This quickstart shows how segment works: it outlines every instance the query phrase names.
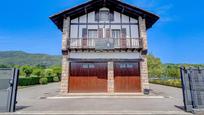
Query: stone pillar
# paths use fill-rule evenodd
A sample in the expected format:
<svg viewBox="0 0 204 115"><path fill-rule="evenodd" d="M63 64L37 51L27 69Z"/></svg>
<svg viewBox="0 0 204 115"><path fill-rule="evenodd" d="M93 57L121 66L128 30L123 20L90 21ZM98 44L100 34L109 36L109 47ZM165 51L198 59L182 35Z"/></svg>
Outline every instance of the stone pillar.
<svg viewBox="0 0 204 115"><path fill-rule="evenodd" d="M146 51L147 53L147 47L148 49L147 44L147 38L146 27L146 23L145 19L143 19L140 15L139 20L139 33L141 40L142 38L142 43L143 51Z"/></svg>
<svg viewBox="0 0 204 115"><path fill-rule="evenodd" d="M68 17L64 19L63 26L62 42L62 68L61 81L60 94L63 95L67 94L68 92L68 88L69 72L69 63L68 59L69 57L68 48L69 42L67 41L69 41L70 25L70 18Z"/></svg>
<svg viewBox="0 0 204 115"><path fill-rule="evenodd" d="M140 16L139 19L139 31L140 37L142 40L142 49L141 53L142 55L143 61L140 62L140 67L141 81L142 91L143 93L144 89L149 89L149 84L148 75L148 71L147 60L146 56L148 47L147 44L147 36L146 23L145 18L144 18Z"/></svg>
<svg viewBox="0 0 204 115"><path fill-rule="evenodd" d="M108 62L108 93L114 93L114 62Z"/></svg>
<svg viewBox="0 0 204 115"><path fill-rule="evenodd" d="M69 73L69 65L68 56L67 55L63 55L62 58L62 70L61 81L60 94L63 95L67 94L68 92L68 87Z"/></svg>
<svg viewBox="0 0 204 115"><path fill-rule="evenodd" d="M140 62L140 68L141 80L142 91L143 93L144 89L149 89L149 85L148 72L147 60L146 56L143 56L143 61Z"/></svg>
<svg viewBox="0 0 204 115"><path fill-rule="evenodd" d="M62 41L62 51L67 51L69 43L68 45L68 43L70 31L70 17L66 17L68 18L65 18L63 24L63 28Z"/></svg>

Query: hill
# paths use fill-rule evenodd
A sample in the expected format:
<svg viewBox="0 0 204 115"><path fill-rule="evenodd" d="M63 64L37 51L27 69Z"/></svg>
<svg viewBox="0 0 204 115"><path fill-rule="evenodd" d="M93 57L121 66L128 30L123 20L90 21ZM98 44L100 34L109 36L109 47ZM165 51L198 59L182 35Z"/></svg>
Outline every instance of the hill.
<svg viewBox="0 0 204 115"><path fill-rule="evenodd" d="M0 51L0 65L8 65L6 66L11 65L45 65L45 66L60 65L61 63L61 56L54 55L40 54L34 54L28 53L21 51Z"/></svg>

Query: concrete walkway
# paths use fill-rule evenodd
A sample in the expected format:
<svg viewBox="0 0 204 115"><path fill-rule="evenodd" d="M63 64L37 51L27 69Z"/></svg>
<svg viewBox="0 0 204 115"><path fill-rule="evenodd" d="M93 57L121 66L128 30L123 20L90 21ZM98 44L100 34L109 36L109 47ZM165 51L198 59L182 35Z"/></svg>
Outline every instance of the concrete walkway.
<svg viewBox="0 0 204 115"><path fill-rule="evenodd" d="M157 115L163 115L167 114L169 115L180 114L184 115L189 113L184 112L183 107L182 91L178 88L169 87L165 86L151 84L151 96L134 96L134 95L123 97L125 96L119 96L115 97L100 95L102 96L83 96L79 98L79 96L72 96L63 98L58 96L59 90L59 83L53 83L48 85L42 86L37 86L21 89L20 89L18 93L18 97L17 112L14 114L129 114L148 115L152 114Z"/></svg>

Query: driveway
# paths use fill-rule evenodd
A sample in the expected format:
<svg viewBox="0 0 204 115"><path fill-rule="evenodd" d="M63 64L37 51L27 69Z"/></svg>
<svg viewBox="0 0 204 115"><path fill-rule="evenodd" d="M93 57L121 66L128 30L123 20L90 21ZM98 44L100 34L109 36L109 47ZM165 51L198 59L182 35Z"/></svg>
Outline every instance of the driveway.
<svg viewBox="0 0 204 115"><path fill-rule="evenodd" d="M76 96L60 97L58 96L59 90L59 83L52 83L52 84L29 87L30 88L19 89L18 95L18 99L17 110L16 114L23 114L30 113L28 114L34 113L43 114L47 113L52 114L109 114L136 114L140 115L145 114L162 114L160 115L169 114L169 115L176 114L190 114L183 111L183 104L182 93L181 89L177 88L151 84L151 95L149 96L95 96L89 97L91 96Z"/></svg>

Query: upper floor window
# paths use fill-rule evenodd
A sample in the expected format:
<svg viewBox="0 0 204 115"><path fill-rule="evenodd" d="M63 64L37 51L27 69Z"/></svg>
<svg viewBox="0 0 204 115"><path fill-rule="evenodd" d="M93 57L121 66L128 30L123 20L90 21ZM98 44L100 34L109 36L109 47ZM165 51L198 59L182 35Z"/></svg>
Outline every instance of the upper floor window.
<svg viewBox="0 0 204 115"><path fill-rule="evenodd" d="M120 38L120 31L121 33L120 29L112 29L112 38Z"/></svg>
<svg viewBox="0 0 204 115"><path fill-rule="evenodd" d="M102 21L109 21L109 11L107 10L101 10L99 13L99 20Z"/></svg>
<svg viewBox="0 0 204 115"><path fill-rule="evenodd" d="M89 29L88 32L88 38L97 38L98 36L97 29Z"/></svg>
<svg viewBox="0 0 204 115"><path fill-rule="evenodd" d="M95 11L95 20L98 21L114 21L114 11L112 10L97 10L99 11Z"/></svg>

